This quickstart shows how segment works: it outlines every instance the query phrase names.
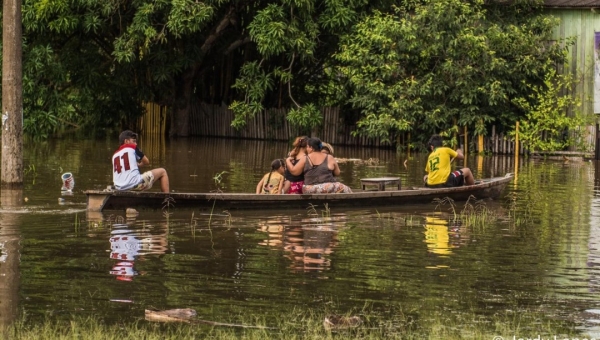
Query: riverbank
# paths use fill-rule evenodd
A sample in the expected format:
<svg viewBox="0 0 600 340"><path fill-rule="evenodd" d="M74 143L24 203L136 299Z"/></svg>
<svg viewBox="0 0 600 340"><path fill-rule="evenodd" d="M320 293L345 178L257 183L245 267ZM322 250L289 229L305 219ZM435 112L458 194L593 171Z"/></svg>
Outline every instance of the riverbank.
<svg viewBox="0 0 600 340"><path fill-rule="evenodd" d="M106 325L100 320L93 317L86 318L75 316L57 321L48 319L40 324L36 324L30 321L22 321L8 328L3 335L10 339L34 340L41 339L78 339L95 340L118 339L138 339L153 340L178 339L318 339L351 338L358 339L494 339L533 338L539 334L543 338L588 336L577 332L574 326L558 319L540 324L539 320L544 317L545 311L536 309L515 311L486 316L473 313L458 313L441 310L430 315L421 315L415 310L384 310L358 311L352 315L337 316L341 319L355 318L361 321L356 324L345 324L341 322L328 324L327 320L334 320L330 315L319 311L303 312L294 309L274 320L259 319L250 315L243 316L238 320L221 320L229 326L216 326L191 320L187 323L150 323L143 320L132 323Z"/></svg>

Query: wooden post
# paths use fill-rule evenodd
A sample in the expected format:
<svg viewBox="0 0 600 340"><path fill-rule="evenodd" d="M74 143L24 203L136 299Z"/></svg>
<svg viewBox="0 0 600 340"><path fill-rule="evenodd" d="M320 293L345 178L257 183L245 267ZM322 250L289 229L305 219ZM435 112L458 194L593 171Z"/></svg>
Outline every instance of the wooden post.
<svg viewBox="0 0 600 340"><path fill-rule="evenodd" d="M484 152L484 139L483 135L479 135L478 138L478 152L479 154L483 154Z"/></svg>
<svg viewBox="0 0 600 340"><path fill-rule="evenodd" d="M407 145L407 159L410 159L410 145L411 135L409 131L407 138L407 140L405 141Z"/></svg>
<svg viewBox="0 0 600 340"><path fill-rule="evenodd" d="M495 125L493 125L492 128L492 137L493 153L496 154L498 153L497 142L497 136L495 132Z"/></svg>
<svg viewBox="0 0 600 340"><path fill-rule="evenodd" d="M455 138L458 144L458 147L460 147L460 143L459 136L457 136L457 133L455 129L454 132L454 140ZM453 128L456 127L457 123L457 122L456 118L453 118Z"/></svg>
<svg viewBox="0 0 600 340"><path fill-rule="evenodd" d="M2 188L23 188L23 114L22 83L22 33L21 0L3 0L3 30L2 43L3 47L2 78L2 129L1 184Z"/></svg>
<svg viewBox="0 0 600 340"><path fill-rule="evenodd" d="M518 176L519 162L519 150L518 146L519 142L518 143L519 131L519 123L517 120L516 125L515 144L514 153L515 157L514 158L515 162L514 167L514 188L516 191L517 187Z"/></svg>
<svg viewBox="0 0 600 340"><path fill-rule="evenodd" d="M479 154L483 154L484 150L484 141L483 136L484 135L480 134L478 136L478 148L477 153ZM480 124L483 125L483 121L481 120L480 119Z"/></svg>
<svg viewBox="0 0 600 340"><path fill-rule="evenodd" d="M464 151L463 149L464 157L464 167L467 167L467 163L468 145L468 131L467 126L464 126Z"/></svg>
<svg viewBox="0 0 600 340"><path fill-rule="evenodd" d="M515 141L514 150L515 154L519 154L519 123L517 120L516 124L515 133Z"/></svg>
<svg viewBox="0 0 600 340"><path fill-rule="evenodd" d="M598 123L596 123L596 134L595 153L595 159L596 161L600 160L600 124Z"/></svg>

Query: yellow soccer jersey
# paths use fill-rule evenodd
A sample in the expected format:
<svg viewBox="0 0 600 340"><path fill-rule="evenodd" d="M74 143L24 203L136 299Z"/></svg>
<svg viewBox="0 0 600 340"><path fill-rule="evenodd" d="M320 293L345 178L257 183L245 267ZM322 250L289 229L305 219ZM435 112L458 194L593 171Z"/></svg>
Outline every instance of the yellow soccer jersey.
<svg viewBox="0 0 600 340"><path fill-rule="evenodd" d="M428 173L428 177L427 182L428 185L436 185L445 183L447 179L451 172L451 159L457 156L457 152L450 148L446 147L438 147L433 150L433 152L429 155L425 171Z"/></svg>

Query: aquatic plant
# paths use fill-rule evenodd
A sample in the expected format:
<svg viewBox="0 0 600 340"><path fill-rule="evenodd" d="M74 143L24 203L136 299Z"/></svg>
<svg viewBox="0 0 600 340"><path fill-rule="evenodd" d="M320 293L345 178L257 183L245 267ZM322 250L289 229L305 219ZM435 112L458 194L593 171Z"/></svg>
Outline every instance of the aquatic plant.
<svg viewBox="0 0 600 340"><path fill-rule="evenodd" d="M195 214L196 213L192 212L191 220L190 221L190 225L191 233L194 239L195 239L195 235L197 224L197 220L194 218Z"/></svg>
<svg viewBox="0 0 600 340"><path fill-rule="evenodd" d="M405 214L394 212L381 213L377 210L375 210L377 217L377 221L382 223L384 227L385 226L397 226L401 225L406 226L417 226L422 224L422 218L411 214Z"/></svg>
<svg viewBox="0 0 600 340"><path fill-rule="evenodd" d="M221 171L223 172L218 173L213 176L213 178L216 188L216 193L222 193L221 184L223 179L223 175L229 172L225 171ZM216 198L212 198L213 200L213 205L211 209L208 222L209 230L211 225L213 215L216 204Z"/></svg>
<svg viewBox="0 0 600 340"><path fill-rule="evenodd" d="M451 198L447 197L440 199L435 199L436 205L435 210L441 212L441 207L447 204L450 205L448 209L452 215L449 219L449 223L454 225L463 224L472 227L483 227L488 225L497 219L497 214L488 208L483 200L477 200L472 194L465 203L462 210L458 211L456 203Z"/></svg>
<svg viewBox="0 0 600 340"><path fill-rule="evenodd" d="M471 195L465 204L462 210L459 215L460 217L460 221L467 226L476 227L482 228L489 225L497 219L497 215L491 210L486 206L485 202L481 200L477 200L474 196Z"/></svg>
<svg viewBox="0 0 600 340"><path fill-rule="evenodd" d="M80 221L78 217L78 216L77 212L75 215L75 219L74 224L75 233L79 233L78 232L80 225Z"/></svg>
<svg viewBox="0 0 600 340"><path fill-rule="evenodd" d="M36 164L31 164L25 169L24 170L24 175L30 175L33 177L32 182L33 185L35 185L37 175L37 171L35 165Z"/></svg>
<svg viewBox="0 0 600 340"><path fill-rule="evenodd" d="M437 210L441 211L441 207L445 205L445 204L449 204L450 208L449 210L451 211L453 216L452 218L452 222L456 222L457 221L457 217L456 206L454 202L454 200L449 197L445 197L441 199L435 197L434 202L437 204L435 208L436 212Z"/></svg>
<svg viewBox="0 0 600 340"><path fill-rule="evenodd" d="M170 216L173 214L170 211L171 208L175 206L174 205L175 201L170 195L163 200L162 213L164 217L165 217L167 221L167 226L169 223Z"/></svg>
<svg viewBox="0 0 600 340"><path fill-rule="evenodd" d="M325 203L324 206L324 210L321 211L321 215L323 219L329 219L331 216L331 212L328 206L328 203Z"/></svg>
<svg viewBox="0 0 600 340"><path fill-rule="evenodd" d="M317 210L318 205L312 205L314 204L310 203L307 209L307 213L309 217L317 219L319 219L319 214L322 221L329 220L331 217L331 212L329 208L327 203L324 204L324 210L320 210L320 215L318 211Z"/></svg>

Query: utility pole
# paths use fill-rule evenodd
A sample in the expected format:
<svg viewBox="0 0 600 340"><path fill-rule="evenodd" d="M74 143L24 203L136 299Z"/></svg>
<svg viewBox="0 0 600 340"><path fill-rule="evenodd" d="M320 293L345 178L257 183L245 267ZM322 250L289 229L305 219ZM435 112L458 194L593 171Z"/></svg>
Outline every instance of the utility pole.
<svg viewBox="0 0 600 340"><path fill-rule="evenodd" d="M2 44L3 48L2 75L2 109L1 120L2 138L0 187L13 189L22 188L23 184L23 106L22 83L22 15L21 10L22 0L3 0L3 25Z"/></svg>

